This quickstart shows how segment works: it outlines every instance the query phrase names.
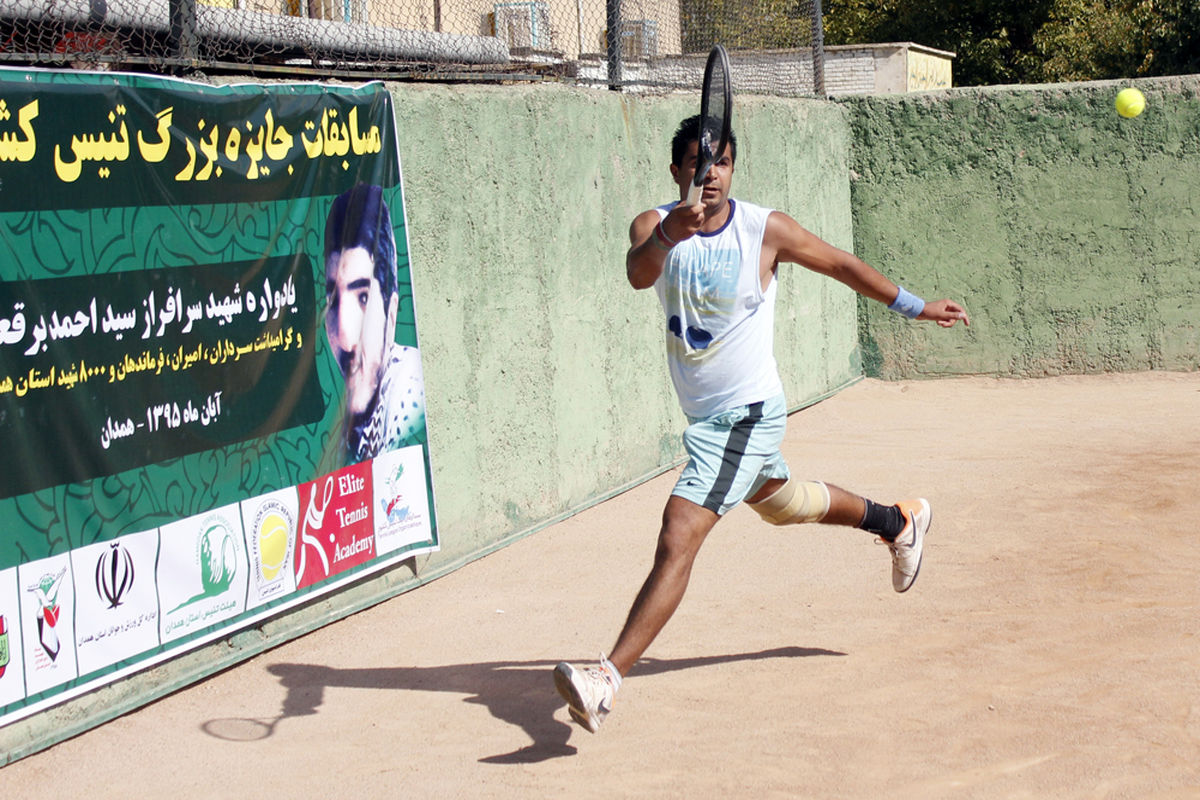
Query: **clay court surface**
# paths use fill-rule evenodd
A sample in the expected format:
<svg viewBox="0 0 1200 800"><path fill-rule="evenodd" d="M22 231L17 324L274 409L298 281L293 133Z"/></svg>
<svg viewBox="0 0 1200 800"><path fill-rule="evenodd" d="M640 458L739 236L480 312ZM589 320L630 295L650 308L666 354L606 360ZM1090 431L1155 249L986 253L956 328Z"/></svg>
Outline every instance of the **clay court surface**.
<svg viewBox="0 0 1200 800"><path fill-rule="evenodd" d="M287 797L476 797L1151 798L1200 796L1200 374L1148 373L1013 381L978 378L892 383L866 380L790 418L786 452L797 476L821 478L884 501L926 495L935 510L922 575L906 596L891 592L887 550L861 532L818 526L777 530L740 508L719 524L704 548L681 609L627 681L605 726L593 736L572 725L550 679L557 659L589 659L611 644L650 563L661 507L676 474L671 472L415 591L304 637L118 720L0 770L0 794L6 797Z"/></svg>

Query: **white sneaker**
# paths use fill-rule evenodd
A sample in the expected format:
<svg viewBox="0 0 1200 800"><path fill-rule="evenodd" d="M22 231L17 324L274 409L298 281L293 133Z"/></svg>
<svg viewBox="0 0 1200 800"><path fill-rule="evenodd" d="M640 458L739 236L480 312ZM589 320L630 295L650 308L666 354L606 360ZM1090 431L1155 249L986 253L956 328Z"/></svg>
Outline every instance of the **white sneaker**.
<svg viewBox="0 0 1200 800"><path fill-rule="evenodd" d="M906 525L894 542L887 543L892 556L893 565L892 578L894 591L901 593L907 591L916 580L922 562L924 538L930 526L932 517L931 509L927 500L923 498L913 501L903 501L897 504L907 521Z"/></svg>
<svg viewBox="0 0 1200 800"><path fill-rule="evenodd" d="M613 682L607 671L599 666L580 668L566 662L560 662L554 670L554 678L558 693L566 700L571 717L589 732L595 733L610 711L617 686Z"/></svg>

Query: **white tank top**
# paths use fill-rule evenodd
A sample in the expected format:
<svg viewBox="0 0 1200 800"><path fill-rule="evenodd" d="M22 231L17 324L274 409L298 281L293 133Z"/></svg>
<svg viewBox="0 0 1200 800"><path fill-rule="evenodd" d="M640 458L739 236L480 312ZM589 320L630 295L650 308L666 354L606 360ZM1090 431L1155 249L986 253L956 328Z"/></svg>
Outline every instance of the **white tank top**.
<svg viewBox="0 0 1200 800"><path fill-rule="evenodd" d="M666 344L671 377L684 413L691 418L704 418L739 406L771 398L783 392L773 352L774 304L777 284L773 275L764 292L759 275L759 263L766 223L771 210L730 198L730 217L717 232L697 234L675 246L668 254L664 267L654 286L666 317ZM661 219L676 203L656 208Z"/></svg>

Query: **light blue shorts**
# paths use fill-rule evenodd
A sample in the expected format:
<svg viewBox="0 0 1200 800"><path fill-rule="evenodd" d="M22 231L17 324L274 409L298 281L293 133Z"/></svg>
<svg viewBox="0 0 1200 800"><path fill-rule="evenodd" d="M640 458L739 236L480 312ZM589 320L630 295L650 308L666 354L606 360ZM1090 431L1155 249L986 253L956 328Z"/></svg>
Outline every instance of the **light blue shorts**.
<svg viewBox="0 0 1200 800"><path fill-rule="evenodd" d="M735 408L704 419L689 418L690 423L683 435L684 446L690 458L671 493L722 515L759 489L769 479L787 479L790 474L780 450L786 427L786 401L782 394L769 400Z"/></svg>

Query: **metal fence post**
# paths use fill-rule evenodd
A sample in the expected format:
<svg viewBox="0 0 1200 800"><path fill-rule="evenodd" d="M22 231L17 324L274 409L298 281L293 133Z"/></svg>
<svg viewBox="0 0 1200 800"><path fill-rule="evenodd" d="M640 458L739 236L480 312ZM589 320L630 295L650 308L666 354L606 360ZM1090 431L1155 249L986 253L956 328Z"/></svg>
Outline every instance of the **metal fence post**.
<svg viewBox="0 0 1200 800"><path fill-rule="evenodd" d="M196 19L196 5L195 0L169 0L170 18L170 35L172 45L175 49L175 55L179 58L194 62L198 56L198 37Z"/></svg>
<svg viewBox="0 0 1200 800"><path fill-rule="evenodd" d="M608 68L608 81L610 90L620 91L622 82L622 47L620 26L621 22L621 0L606 0L606 49Z"/></svg>
<svg viewBox="0 0 1200 800"><path fill-rule="evenodd" d="M823 17L821 0L814 0L812 15L812 47L813 69L813 90L815 95L819 97L825 97L824 54L823 29Z"/></svg>

